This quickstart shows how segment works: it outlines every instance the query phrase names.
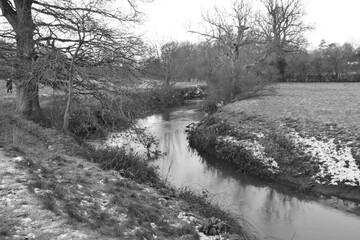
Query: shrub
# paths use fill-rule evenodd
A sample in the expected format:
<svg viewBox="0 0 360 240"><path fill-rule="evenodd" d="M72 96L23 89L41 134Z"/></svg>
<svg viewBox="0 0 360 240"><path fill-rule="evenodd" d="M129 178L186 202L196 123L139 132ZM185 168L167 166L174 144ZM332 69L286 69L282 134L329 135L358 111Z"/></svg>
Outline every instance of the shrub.
<svg viewBox="0 0 360 240"><path fill-rule="evenodd" d="M268 86L273 80L274 76L274 72L266 63L262 63L246 65L246 61L241 60L236 63L234 68L231 67L232 63L228 62L224 62L218 66L218 68L208 78L207 82L209 86L209 94L205 104L205 109L212 113L216 111L218 107L231 102L248 98L251 98L268 94L269 90Z"/></svg>

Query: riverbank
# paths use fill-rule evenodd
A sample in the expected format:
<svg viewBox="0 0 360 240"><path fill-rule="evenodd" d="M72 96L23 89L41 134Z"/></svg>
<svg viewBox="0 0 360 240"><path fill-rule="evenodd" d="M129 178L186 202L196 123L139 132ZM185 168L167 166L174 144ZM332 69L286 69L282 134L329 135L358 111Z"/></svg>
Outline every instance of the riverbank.
<svg viewBox="0 0 360 240"><path fill-rule="evenodd" d="M161 113L172 107L182 105L186 100L202 98L207 95L207 85L183 84L184 85L171 87L161 86L157 86L153 88L139 88L135 85L128 88L117 88L115 92L108 93L104 93L103 99L96 101L97 97L77 95L73 100L70 121L69 131L76 136L83 139L106 137L112 131L121 131L131 127L136 119L143 118L155 113ZM47 118L48 126L61 130L63 125L63 112L64 114L67 99L63 92L57 91L53 91L51 88L45 87L40 89L41 96L40 103Z"/></svg>
<svg viewBox="0 0 360 240"><path fill-rule="evenodd" d="M275 86L277 90L276 94L255 99L250 99L233 103L225 106L216 113L206 118L195 127L190 129L189 144L201 153L215 156L220 161L232 162L239 170L276 183L288 185L299 191L320 193L360 202L360 168L360 136L358 127L360 122L360 113L358 109L360 85L356 83L343 84L339 83L323 83L321 84L279 84Z"/></svg>
<svg viewBox="0 0 360 240"><path fill-rule="evenodd" d="M0 158L1 166L0 171L0 239L162 239L212 239L221 233L222 239L257 239L243 222L239 222L229 214L212 205L205 197L195 195L187 189L177 190L169 186L158 177L156 170L148 166L147 162L132 155L127 155L121 149L99 152L85 146L81 146L72 138L54 129L44 128L36 124L14 117L10 115L1 117ZM7 102L11 105L11 99Z"/></svg>

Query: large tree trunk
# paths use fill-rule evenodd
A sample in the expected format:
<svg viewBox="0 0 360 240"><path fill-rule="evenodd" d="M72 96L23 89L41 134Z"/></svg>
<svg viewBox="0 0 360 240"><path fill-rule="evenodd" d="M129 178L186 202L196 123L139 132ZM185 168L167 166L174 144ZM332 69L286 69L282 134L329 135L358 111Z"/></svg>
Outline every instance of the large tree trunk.
<svg viewBox="0 0 360 240"><path fill-rule="evenodd" d="M34 120L36 122L42 122L43 120L43 115L39 102L39 90L37 84L26 84L26 86L22 86L21 84L21 80L20 80L18 85L16 85L17 94L17 98L16 113L17 113L23 116L28 119Z"/></svg>
<svg viewBox="0 0 360 240"><path fill-rule="evenodd" d="M34 33L35 27L33 22L31 9L33 1L31 0L14 0L15 8L14 10L7 0L1 0L0 4L3 14L11 25L15 32L15 36L17 49L17 63L15 67L15 77L14 81L16 86L17 96L16 100L17 100L16 112L26 118L39 122L43 120L43 116L39 102L39 90L36 76L33 75L32 71L32 67L36 59L36 56L34 44Z"/></svg>
<svg viewBox="0 0 360 240"><path fill-rule="evenodd" d="M42 120L43 116L39 102L39 90L36 77L32 73L32 66L36 59L33 36L35 27L33 21L31 11L31 4L26 5L26 3L19 3L19 1L15 1L15 3L18 21L16 29L17 55L19 64L16 69L16 76L17 102L16 112L27 118L38 122Z"/></svg>

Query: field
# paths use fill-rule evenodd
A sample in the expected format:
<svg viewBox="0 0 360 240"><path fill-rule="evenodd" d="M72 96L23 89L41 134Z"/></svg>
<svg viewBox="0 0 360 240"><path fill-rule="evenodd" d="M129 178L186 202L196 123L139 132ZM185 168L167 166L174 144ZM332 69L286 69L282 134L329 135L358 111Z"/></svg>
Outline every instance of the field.
<svg viewBox="0 0 360 240"><path fill-rule="evenodd" d="M227 106L223 109L231 111L244 111L251 114L259 114L273 119L286 118L298 118L305 119L322 123L334 123L343 125L347 127L355 127L354 132L360 124L360 110L359 106L360 100L360 83L295 83L291 84L279 84L275 85L276 93L271 96L262 97L257 99L247 100L234 103Z"/></svg>

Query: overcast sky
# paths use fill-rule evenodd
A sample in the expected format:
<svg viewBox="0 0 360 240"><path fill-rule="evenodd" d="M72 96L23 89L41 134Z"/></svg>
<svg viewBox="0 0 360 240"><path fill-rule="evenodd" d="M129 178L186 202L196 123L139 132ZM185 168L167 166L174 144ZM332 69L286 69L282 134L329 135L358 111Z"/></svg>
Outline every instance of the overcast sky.
<svg viewBox="0 0 360 240"><path fill-rule="evenodd" d="M201 13L212 9L215 4L220 7L225 7L230 4L233 0L154 0L154 3L148 5L143 9L147 15L144 30L147 38L153 40L155 44L160 41L166 42L171 40L184 41L196 41L197 36L187 32L187 27L191 25L193 29L198 25L201 20ZM336 42L341 44L348 42L356 44L360 44L360 0L305 0L307 16L304 20L315 25L315 29L308 34L308 39L313 46L317 46L323 38L328 43ZM251 2L257 2L253 0Z"/></svg>

